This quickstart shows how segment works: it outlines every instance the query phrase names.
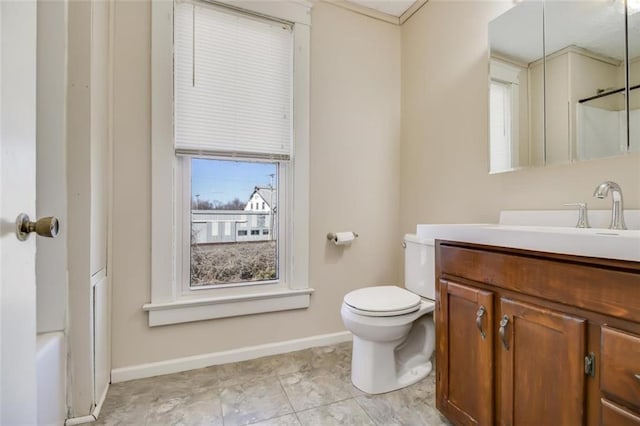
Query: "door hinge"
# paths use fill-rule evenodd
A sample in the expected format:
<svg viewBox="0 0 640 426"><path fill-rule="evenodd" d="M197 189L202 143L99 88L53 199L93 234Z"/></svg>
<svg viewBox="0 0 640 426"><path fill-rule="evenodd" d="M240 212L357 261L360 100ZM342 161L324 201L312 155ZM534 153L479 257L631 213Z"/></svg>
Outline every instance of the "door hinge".
<svg viewBox="0 0 640 426"><path fill-rule="evenodd" d="M591 351L585 358L584 363L585 361L584 370L585 374L591 377L595 377L595 354Z"/></svg>

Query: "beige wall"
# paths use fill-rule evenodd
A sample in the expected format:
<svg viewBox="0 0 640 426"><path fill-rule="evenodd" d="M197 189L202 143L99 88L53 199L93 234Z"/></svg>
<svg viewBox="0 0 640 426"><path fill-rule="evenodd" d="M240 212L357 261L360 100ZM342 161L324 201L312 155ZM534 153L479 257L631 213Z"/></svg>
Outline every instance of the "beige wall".
<svg viewBox="0 0 640 426"><path fill-rule="evenodd" d="M150 301L150 142L150 3L141 1L122 1L117 3L115 17L113 253L112 363L114 368L340 331L344 330L338 310L344 293L366 285L396 282L400 274L399 192L400 176L400 28L358 15L325 3L316 4L312 14L311 65L310 275L311 286L316 289L309 309L150 328L141 306ZM353 246L342 251L327 244L325 233L351 229L362 236Z"/></svg>
<svg viewBox="0 0 640 426"><path fill-rule="evenodd" d="M622 184L627 208L640 208L640 156L631 156L494 175L488 175L487 23L509 7L510 3L445 1L431 0L401 28L359 15L322 2L315 3L312 16L311 64L310 281L315 290L310 309L149 328L141 306L150 300L150 35L150 3L122 1L116 5L115 44L113 255L113 368L303 337L344 330L338 311L344 294L354 288L398 281L402 269L401 233L414 231L416 223L474 222L495 221L501 209L555 209L570 201L588 201L591 208L608 208L610 201L590 197L597 183L609 178ZM351 229L362 236L352 247L342 251L326 244L325 233Z"/></svg>
<svg viewBox="0 0 640 426"><path fill-rule="evenodd" d="M402 75L401 226L402 231L414 230L416 223L443 223L496 221L500 209L559 209L565 202L588 201L590 208L610 208L610 200L597 200L591 197L595 186L603 180L617 181L623 187L626 208L640 208L640 155L628 156L569 165L533 169L488 176L487 26L489 21L507 9L511 2L449 1L431 0L402 26Z"/></svg>

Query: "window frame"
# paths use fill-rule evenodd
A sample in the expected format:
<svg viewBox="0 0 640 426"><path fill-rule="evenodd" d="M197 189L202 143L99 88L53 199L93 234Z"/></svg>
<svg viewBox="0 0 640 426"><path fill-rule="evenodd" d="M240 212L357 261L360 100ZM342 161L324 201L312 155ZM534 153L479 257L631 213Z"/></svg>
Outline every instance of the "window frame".
<svg viewBox="0 0 640 426"><path fill-rule="evenodd" d="M288 236L293 230L286 226L292 208L288 202L288 189L293 184L290 180L289 166L290 160L268 160L246 159L238 157L232 158L222 156L188 155L179 155L177 160L175 189L178 196L175 208L176 220L176 264L179 289L177 293L177 299L186 300L195 298L210 297L231 296L240 292L239 288L245 286L263 286L262 290L274 291L287 289L287 283L291 274L290 262L280 261L287 258ZM191 279L190 272L191 253L190 248L191 218L191 158L199 158L215 160L230 161L236 160L241 161L277 163L278 183L279 187L277 192L278 204L286 207L282 213L277 215L278 243L277 247L278 267L278 278L274 280L237 282L203 286L194 288L190 284ZM236 236L249 237L253 235L254 230L248 228L236 231ZM242 236L239 232L246 232Z"/></svg>
<svg viewBox="0 0 640 426"><path fill-rule="evenodd" d="M221 0L213 3L240 11L291 23L294 37L293 110L293 153L287 165L287 196L284 205L289 217L280 223L286 225L285 255L280 262L285 264L285 275L278 284L246 285L203 290L192 290L186 297L183 293L182 267L177 266L183 259L179 248L183 215L177 212L184 194L180 191L176 182L184 178L173 144L173 1L152 2L151 143L152 182L151 208L151 302L142 306L149 314L149 326L155 326L284 310L308 308L313 290L309 285L309 219L309 92L310 2L303 0L285 0L274 2Z"/></svg>

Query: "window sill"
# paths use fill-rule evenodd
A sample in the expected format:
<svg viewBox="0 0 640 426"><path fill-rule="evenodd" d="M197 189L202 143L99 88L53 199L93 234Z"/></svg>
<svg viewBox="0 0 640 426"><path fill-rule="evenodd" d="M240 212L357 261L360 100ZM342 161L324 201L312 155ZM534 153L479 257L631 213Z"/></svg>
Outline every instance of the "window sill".
<svg viewBox="0 0 640 426"><path fill-rule="evenodd" d="M220 318L249 315L254 314L308 308L310 303L310 296L315 290L311 288L305 289L289 289L263 293L235 296L181 300L163 303L151 303L143 305L143 310L149 313L149 327Z"/></svg>

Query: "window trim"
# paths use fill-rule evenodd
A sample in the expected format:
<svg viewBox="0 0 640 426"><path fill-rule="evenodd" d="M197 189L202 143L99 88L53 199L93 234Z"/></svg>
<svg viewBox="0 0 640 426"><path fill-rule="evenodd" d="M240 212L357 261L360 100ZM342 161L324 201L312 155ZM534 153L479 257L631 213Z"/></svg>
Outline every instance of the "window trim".
<svg viewBox="0 0 640 426"><path fill-rule="evenodd" d="M492 147L489 160L490 170L495 171L512 170L515 164L514 159L514 152L517 148L514 137L513 94L513 84L510 82L506 82L492 78L490 82L490 105L493 106L493 95L494 86L500 87L502 95L502 113L500 118L491 107L490 116L490 143ZM503 128L508 129L508 133L504 136L500 144L502 149L498 151L498 137L493 132L493 121L497 116L504 125ZM494 163L494 156L496 156L496 151L505 153L505 155L499 159L503 161L508 159L508 164L504 165Z"/></svg>
<svg viewBox="0 0 640 426"><path fill-rule="evenodd" d="M274 2L222 0L217 2L247 11L291 22L294 34L293 123L294 150L289 168L292 196L287 197L291 218L287 222L290 238L287 246L286 261L290 262L290 275L286 280L286 287L267 289L263 286L244 287L234 295L191 297L187 299L181 297L181 285L177 278L177 250L179 226L175 211L178 193L174 184L178 172L173 144L173 1L153 2L152 6L151 141L151 177L152 181L151 204L151 302L142 306L149 314L149 326L155 326L308 307L313 289L309 287L309 194L309 85L310 15L311 3L303 0L290 0Z"/></svg>

